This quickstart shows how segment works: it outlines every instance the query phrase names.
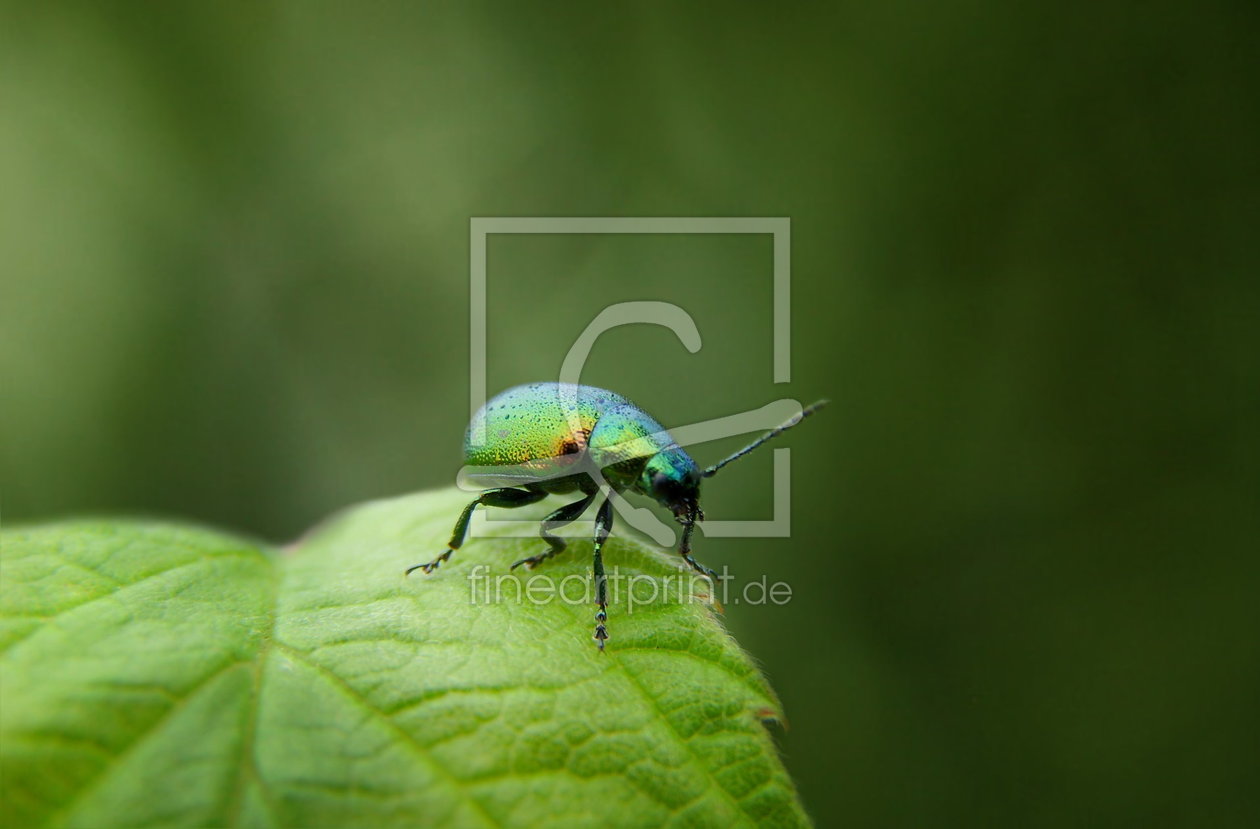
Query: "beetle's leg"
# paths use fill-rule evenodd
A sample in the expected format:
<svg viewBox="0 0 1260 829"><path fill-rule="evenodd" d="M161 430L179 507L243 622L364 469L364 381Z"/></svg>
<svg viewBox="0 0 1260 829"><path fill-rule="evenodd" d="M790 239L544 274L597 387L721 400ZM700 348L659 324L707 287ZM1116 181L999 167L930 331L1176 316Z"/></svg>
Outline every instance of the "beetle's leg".
<svg viewBox="0 0 1260 829"><path fill-rule="evenodd" d="M549 531L575 521L582 515L594 499L596 493L591 493L579 500L561 507L549 515L543 520L540 530L540 537L549 544L549 549L537 555L520 560L511 565L512 569L522 565L532 569L542 562L564 551L566 547L566 540L554 535Z"/></svg>
<svg viewBox="0 0 1260 829"><path fill-rule="evenodd" d="M500 488L486 491L465 507L455 525L452 536L446 551L430 562L413 566L407 569L405 574L410 574L413 570L422 569L427 574L432 572L448 559L464 542L474 509L479 505L509 508L519 507L534 503L546 497L546 492L539 490L530 490L511 488Z"/></svg>
<svg viewBox="0 0 1260 829"><path fill-rule="evenodd" d="M595 523L593 566L597 604L599 608L595 616L596 624L593 637L602 653L608 636L606 625L607 615L606 611L607 599L606 581L602 557L602 548L610 533L613 522L613 509L611 497L599 507Z"/></svg>
<svg viewBox="0 0 1260 829"><path fill-rule="evenodd" d="M713 580L718 578L715 571L697 562L691 554L690 540L695 526L696 518L703 519L703 514L697 507L696 511L685 524L678 550L679 554L690 567L698 573L706 576Z"/></svg>
<svg viewBox="0 0 1260 829"><path fill-rule="evenodd" d="M703 565L696 561L689 552L683 552L682 555L687 564L691 566L695 571L712 579L718 579L717 573L714 570Z"/></svg>

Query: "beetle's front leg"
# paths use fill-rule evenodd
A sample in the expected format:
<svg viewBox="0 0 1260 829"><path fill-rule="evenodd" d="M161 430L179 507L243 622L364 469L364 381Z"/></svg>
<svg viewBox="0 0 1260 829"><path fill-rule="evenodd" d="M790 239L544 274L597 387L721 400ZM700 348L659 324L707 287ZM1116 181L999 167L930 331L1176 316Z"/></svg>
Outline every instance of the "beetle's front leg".
<svg viewBox="0 0 1260 829"><path fill-rule="evenodd" d="M691 566L696 572L700 574L716 580L718 576L715 570L703 565L694 559L688 551L681 554L687 564Z"/></svg>
<svg viewBox="0 0 1260 829"><path fill-rule="evenodd" d="M692 557L690 541L697 518L703 519L703 514L697 509L697 514L690 517L684 524L683 531L678 551L687 564L697 572L714 580L718 578L715 571L699 563Z"/></svg>

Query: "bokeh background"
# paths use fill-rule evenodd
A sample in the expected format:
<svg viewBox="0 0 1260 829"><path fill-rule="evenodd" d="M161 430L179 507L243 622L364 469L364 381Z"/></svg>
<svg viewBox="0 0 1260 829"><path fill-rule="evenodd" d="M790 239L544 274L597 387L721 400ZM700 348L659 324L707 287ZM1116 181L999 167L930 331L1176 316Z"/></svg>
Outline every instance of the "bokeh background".
<svg viewBox="0 0 1260 829"><path fill-rule="evenodd" d="M452 483L467 415L470 216L791 216L793 382L771 384L770 237L493 236L489 251L490 389L554 376L573 337L608 303L638 298L677 302L694 316L706 343L692 356L661 328L623 328L601 340L583 379L627 393L668 426L733 413L776 399L831 397L833 406L793 434L793 537L699 540L702 561L794 586L787 607L730 607L725 622L764 665L792 720L780 743L808 807L822 825L1258 825L1257 479L1260 129L1255 4L1012 4L989 1L938 3L530 8L513 4L5 4L0 32L0 219L3 512L6 523L103 512L175 515L283 541L348 503ZM733 466L705 488L711 517L769 517L770 454ZM740 442L698 448L705 462Z"/></svg>

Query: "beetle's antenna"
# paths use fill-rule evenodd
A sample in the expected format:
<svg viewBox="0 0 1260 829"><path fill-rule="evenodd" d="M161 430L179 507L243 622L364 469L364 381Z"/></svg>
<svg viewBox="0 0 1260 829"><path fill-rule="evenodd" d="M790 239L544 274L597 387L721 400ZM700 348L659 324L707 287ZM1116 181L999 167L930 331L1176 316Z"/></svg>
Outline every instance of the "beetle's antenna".
<svg viewBox="0 0 1260 829"><path fill-rule="evenodd" d="M706 469L702 473L703 477L711 477L727 464L749 453L763 444L795 426L807 417L827 405L831 401L824 399L816 402L804 408L801 412L770 431L752 443Z"/></svg>

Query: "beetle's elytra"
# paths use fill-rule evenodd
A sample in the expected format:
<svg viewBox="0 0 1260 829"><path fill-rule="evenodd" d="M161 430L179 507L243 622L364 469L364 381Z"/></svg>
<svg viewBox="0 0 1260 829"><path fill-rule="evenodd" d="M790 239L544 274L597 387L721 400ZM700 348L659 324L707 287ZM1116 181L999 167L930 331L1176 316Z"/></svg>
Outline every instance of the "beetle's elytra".
<svg viewBox="0 0 1260 829"><path fill-rule="evenodd" d="M578 493L578 499L550 513L541 521L540 534L549 549L511 565L532 568L565 550L567 542L550 531L577 520L600 494L600 481L616 492L635 491L650 497L669 510L683 527L678 552L691 568L711 578L716 574L693 559L689 544L695 524L705 518L699 503L700 481L796 424L826 404L826 400L815 403L738 452L702 470L655 419L621 395L591 386L545 382L512 387L489 401L474 416L465 435L464 454L466 466L479 468L467 478L488 488L460 513L447 549L433 561L408 568L431 573L463 544L474 508L479 505L510 508L535 503L550 494ZM605 577L601 550L612 529L612 500L605 496L596 513L593 562L597 607L594 638L602 652L608 638Z"/></svg>

